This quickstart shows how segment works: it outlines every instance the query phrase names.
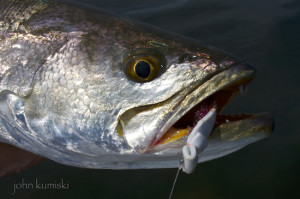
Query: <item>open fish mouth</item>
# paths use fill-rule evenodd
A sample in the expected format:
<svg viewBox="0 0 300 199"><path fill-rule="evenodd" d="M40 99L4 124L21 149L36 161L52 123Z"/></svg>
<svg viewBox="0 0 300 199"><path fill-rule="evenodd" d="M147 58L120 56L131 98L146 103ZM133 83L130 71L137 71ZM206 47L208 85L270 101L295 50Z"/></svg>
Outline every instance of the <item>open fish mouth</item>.
<svg viewBox="0 0 300 199"><path fill-rule="evenodd" d="M273 130L273 120L269 114L258 114L221 115L220 113L225 106L239 93L244 94L246 91L246 86L255 76L255 69L245 64L240 64L221 72L197 88L185 97L185 101L181 104L192 104L187 108L180 108L185 110L177 111L177 115L170 120L169 124L162 128L162 133L158 133L151 143L146 151L161 151L168 148L179 148L186 144L188 135L191 133L196 124L200 121L209 113L212 108L215 108L217 114L215 118L209 118L211 125L208 130L210 135L208 141L213 141L218 137L222 136L224 139L218 142L228 141L228 140L232 141L262 134L261 138L265 137ZM223 130L223 135L220 135L220 129ZM233 132L229 132L230 127ZM197 100L197 96L200 98ZM228 135L224 135L225 132ZM206 93L209 88L210 90Z"/></svg>

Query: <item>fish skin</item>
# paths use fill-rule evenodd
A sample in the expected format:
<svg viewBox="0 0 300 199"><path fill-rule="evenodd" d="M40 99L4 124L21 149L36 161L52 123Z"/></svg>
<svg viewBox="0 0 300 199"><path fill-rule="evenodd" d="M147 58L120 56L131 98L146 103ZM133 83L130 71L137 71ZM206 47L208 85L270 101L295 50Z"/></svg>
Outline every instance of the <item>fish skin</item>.
<svg viewBox="0 0 300 199"><path fill-rule="evenodd" d="M252 77L255 71L252 67L242 64L240 60L212 47L204 46L202 43L172 34L141 23L128 20L103 12L97 12L61 2L30 0L21 1L17 0L7 1L1 0L0 5L0 89L0 141L5 142L64 164L82 167L99 168L114 168L118 169L131 168L177 167L181 153L180 149L168 149L153 153L144 153L151 142L162 134L182 115L200 100L192 98L194 94L203 98L230 82L236 81L240 78ZM125 59L140 52L147 53L157 53L163 56L166 62L157 78L150 82L140 83L133 81L125 75L123 69ZM214 82L218 82L215 87L211 86ZM204 160L213 159L214 155ZM259 139L253 139L250 143Z"/></svg>

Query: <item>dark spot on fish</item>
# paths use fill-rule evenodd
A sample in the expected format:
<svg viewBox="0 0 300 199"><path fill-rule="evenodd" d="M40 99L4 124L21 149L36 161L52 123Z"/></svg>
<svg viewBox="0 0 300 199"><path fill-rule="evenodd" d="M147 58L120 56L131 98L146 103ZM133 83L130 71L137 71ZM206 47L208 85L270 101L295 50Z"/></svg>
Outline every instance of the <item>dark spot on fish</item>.
<svg viewBox="0 0 300 199"><path fill-rule="evenodd" d="M142 78L146 78L150 75L151 69L149 63L148 63L144 61L141 61L137 63L135 68L136 72L137 75Z"/></svg>

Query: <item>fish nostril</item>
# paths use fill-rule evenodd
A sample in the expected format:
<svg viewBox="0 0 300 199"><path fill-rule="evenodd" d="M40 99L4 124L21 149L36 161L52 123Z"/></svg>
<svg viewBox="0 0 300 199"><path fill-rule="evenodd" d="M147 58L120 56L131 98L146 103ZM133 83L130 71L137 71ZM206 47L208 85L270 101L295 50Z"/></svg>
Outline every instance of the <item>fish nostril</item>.
<svg viewBox="0 0 300 199"><path fill-rule="evenodd" d="M189 54L188 53L184 53L186 54L181 55L178 60L178 63L181 63L188 62L196 60L198 56Z"/></svg>

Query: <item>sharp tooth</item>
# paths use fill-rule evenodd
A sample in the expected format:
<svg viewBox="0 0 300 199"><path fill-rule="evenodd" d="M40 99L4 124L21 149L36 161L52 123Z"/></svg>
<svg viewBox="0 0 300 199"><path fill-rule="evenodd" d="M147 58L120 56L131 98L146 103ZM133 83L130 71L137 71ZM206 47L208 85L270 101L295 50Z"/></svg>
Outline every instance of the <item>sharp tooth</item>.
<svg viewBox="0 0 300 199"><path fill-rule="evenodd" d="M239 90L242 96L244 93L244 85L239 85Z"/></svg>
<svg viewBox="0 0 300 199"><path fill-rule="evenodd" d="M244 85L244 93L247 94L248 89L248 85Z"/></svg>

